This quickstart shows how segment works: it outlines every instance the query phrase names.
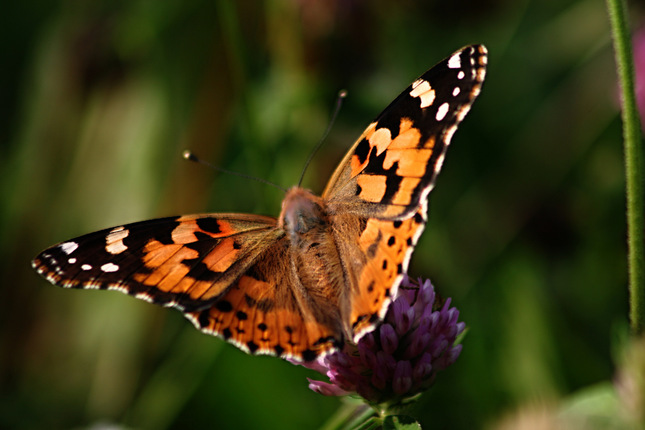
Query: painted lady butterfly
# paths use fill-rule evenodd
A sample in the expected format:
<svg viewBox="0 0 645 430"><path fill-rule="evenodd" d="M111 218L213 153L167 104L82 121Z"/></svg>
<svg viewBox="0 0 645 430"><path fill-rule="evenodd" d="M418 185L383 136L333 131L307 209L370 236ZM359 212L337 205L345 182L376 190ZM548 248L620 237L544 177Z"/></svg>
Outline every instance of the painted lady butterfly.
<svg viewBox="0 0 645 430"><path fill-rule="evenodd" d="M440 170L450 140L481 90L488 55L484 46L474 45L459 50L417 79L367 127L337 168L320 197L307 190L295 186L287 191L279 218L245 214L211 214L178 216L140 222L96 232L53 246L33 259L33 267L51 283L68 288L117 290L152 303L177 308L203 332L219 336L251 354L269 354L306 362L342 346L347 339L355 342L379 323L396 291L426 221L427 197Z"/></svg>

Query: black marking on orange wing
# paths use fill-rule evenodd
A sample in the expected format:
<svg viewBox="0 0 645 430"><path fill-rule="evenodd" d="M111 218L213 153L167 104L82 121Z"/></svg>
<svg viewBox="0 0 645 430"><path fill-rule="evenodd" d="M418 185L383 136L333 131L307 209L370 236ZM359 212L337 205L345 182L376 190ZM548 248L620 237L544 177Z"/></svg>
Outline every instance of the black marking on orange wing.
<svg viewBox="0 0 645 430"><path fill-rule="evenodd" d="M382 153L377 155L377 151L372 150L370 154L370 159L367 165L363 171L363 174L374 175L379 175L385 177L386 186L385 188L385 192L381 199L381 203L389 203L398 191L403 178L397 172L400 163L396 160L387 170L384 165L387 154L387 151L383 151Z"/></svg>
<svg viewBox="0 0 645 430"><path fill-rule="evenodd" d="M88 234L54 246L40 253L32 262L33 267L53 284L67 288L90 289L111 289L120 291L159 305L175 307L185 312L198 311L214 300L206 301L191 296L187 291L164 291L144 280L155 273L156 267L150 267L145 263L152 247L158 249L164 246L180 246L195 251L196 257L183 259L179 263L188 270L185 277L199 281L211 282L221 277L224 272L213 271L202 261L223 239L208 235L221 233L222 220L209 215L191 217L169 217L133 223ZM173 240L173 233L185 222L194 222L199 229L183 237L191 242L178 244ZM111 249L107 245L107 238L111 235L121 235L118 245ZM263 220L256 224L258 229L273 228L268 220L265 228ZM232 249L242 249L237 239L232 238ZM171 258L175 254L169 253L165 258Z"/></svg>
<svg viewBox="0 0 645 430"><path fill-rule="evenodd" d="M386 219L402 219L412 215L432 188L451 137L479 93L485 75L486 59L486 49L479 44L463 48L437 64L404 90L368 127L331 178L323 194L339 212L344 207L353 212L362 212ZM417 150L424 150L424 161L416 165L412 171L410 167L398 168L418 155ZM402 132L408 135L395 144L397 153L388 154L387 146L402 136ZM379 187L378 191L365 189L366 184L375 184ZM378 176L378 179L369 179L364 176ZM407 132L418 133L415 137ZM364 203L363 207L355 203ZM345 190L352 190L348 195Z"/></svg>
<svg viewBox="0 0 645 430"><path fill-rule="evenodd" d="M203 230L210 233L217 234L222 232L220 223L218 219L214 218L207 217L205 218L201 218L196 221L198 226Z"/></svg>
<svg viewBox="0 0 645 430"><path fill-rule="evenodd" d="M366 161L371 149L369 142L366 138L362 138L360 142L357 145L355 149L354 153L358 158L358 159L361 165L362 164Z"/></svg>

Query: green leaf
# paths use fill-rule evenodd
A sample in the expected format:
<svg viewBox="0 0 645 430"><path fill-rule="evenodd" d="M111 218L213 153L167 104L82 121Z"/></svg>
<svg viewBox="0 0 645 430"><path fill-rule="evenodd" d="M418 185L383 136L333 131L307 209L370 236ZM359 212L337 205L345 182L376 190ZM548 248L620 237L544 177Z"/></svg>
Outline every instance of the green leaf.
<svg viewBox="0 0 645 430"><path fill-rule="evenodd" d="M409 416L403 415L390 415L385 417L383 421L383 430L419 430L423 427L413 418Z"/></svg>

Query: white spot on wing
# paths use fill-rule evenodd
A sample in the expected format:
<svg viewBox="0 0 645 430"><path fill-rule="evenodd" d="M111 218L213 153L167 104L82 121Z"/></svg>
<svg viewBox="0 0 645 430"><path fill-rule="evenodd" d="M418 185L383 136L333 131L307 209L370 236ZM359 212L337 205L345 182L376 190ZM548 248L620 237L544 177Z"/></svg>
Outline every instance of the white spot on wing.
<svg viewBox="0 0 645 430"><path fill-rule="evenodd" d="M129 236L129 230L128 230L121 226L114 229L106 236L106 251L114 255L119 254L127 250L127 246L123 243L123 239Z"/></svg>
<svg viewBox="0 0 645 430"><path fill-rule="evenodd" d="M460 53L456 53L451 57L450 58L448 62L448 67L452 69L457 69L461 68L461 64Z"/></svg>
<svg viewBox="0 0 645 430"><path fill-rule="evenodd" d="M68 261L69 264L75 264L77 260L76 258L69 258Z"/></svg>
<svg viewBox="0 0 645 430"><path fill-rule="evenodd" d="M87 271L91 270L92 268L92 266L88 264L83 264L81 267L82 270Z"/></svg>
<svg viewBox="0 0 645 430"><path fill-rule="evenodd" d="M451 143L450 142L454 134L457 129L457 125L453 125L446 130L444 138L447 145Z"/></svg>
<svg viewBox="0 0 645 430"><path fill-rule="evenodd" d="M482 45L482 54L483 54L480 58L480 64L484 66L487 65L487 51Z"/></svg>
<svg viewBox="0 0 645 430"><path fill-rule="evenodd" d="M135 298L151 303L154 303L153 297L148 294L149 293L142 292L134 295Z"/></svg>
<svg viewBox="0 0 645 430"><path fill-rule="evenodd" d="M104 272L115 272L119 270L119 266L113 263L107 263L101 266L101 270Z"/></svg>
<svg viewBox="0 0 645 430"><path fill-rule="evenodd" d="M409 93L411 97L418 97L421 102L421 108L425 108L429 106L434 102L435 98L435 91L430 85L428 81L421 79L419 79L412 84L412 91Z"/></svg>
<svg viewBox="0 0 645 430"><path fill-rule="evenodd" d="M457 76L458 79L460 80L464 78L465 76L465 75L464 71L460 71Z"/></svg>
<svg viewBox="0 0 645 430"><path fill-rule="evenodd" d="M454 88L452 93L453 97L456 96L460 93L460 88L458 87L456 87Z"/></svg>
<svg viewBox="0 0 645 430"><path fill-rule="evenodd" d="M129 293L129 289L125 286L121 284L109 284L107 288L108 290L112 290L117 291L128 294Z"/></svg>
<svg viewBox="0 0 645 430"><path fill-rule="evenodd" d="M69 255L73 252L78 248L78 244L75 242L66 242L59 245L59 246L64 253L68 255Z"/></svg>
<svg viewBox="0 0 645 430"><path fill-rule="evenodd" d="M464 105L457 113L457 120L461 122L469 111L470 110L470 106L468 105Z"/></svg>
<svg viewBox="0 0 645 430"><path fill-rule="evenodd" d="M435 169L434 169L437 174L439 173L441 169L445 158L445 154L441 154L437 159L435 167Z"/></svg>
<svg viewBox="0 0 645 430"><path fill-rule="evenodd" d="M449 108L449 104L445 101L438 109L436 115L436 120L438 121L442 121L445 117L448 112Z"/></svg>

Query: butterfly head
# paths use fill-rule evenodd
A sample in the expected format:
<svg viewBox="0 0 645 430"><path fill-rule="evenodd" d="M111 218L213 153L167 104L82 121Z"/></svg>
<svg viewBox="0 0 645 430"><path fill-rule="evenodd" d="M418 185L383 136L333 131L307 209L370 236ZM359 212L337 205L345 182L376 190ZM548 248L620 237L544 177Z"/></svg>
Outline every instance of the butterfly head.
<svg viewBox="0 0 645 430"><path fill-rule="evenodd" d="M278 226L288 233L292 242L299 242L307 234L319 229L327 224L327 217L325 213L323 200L308 190L298 187L294 187L289 189L282 203L282 210L279 219Z"/></svg>

